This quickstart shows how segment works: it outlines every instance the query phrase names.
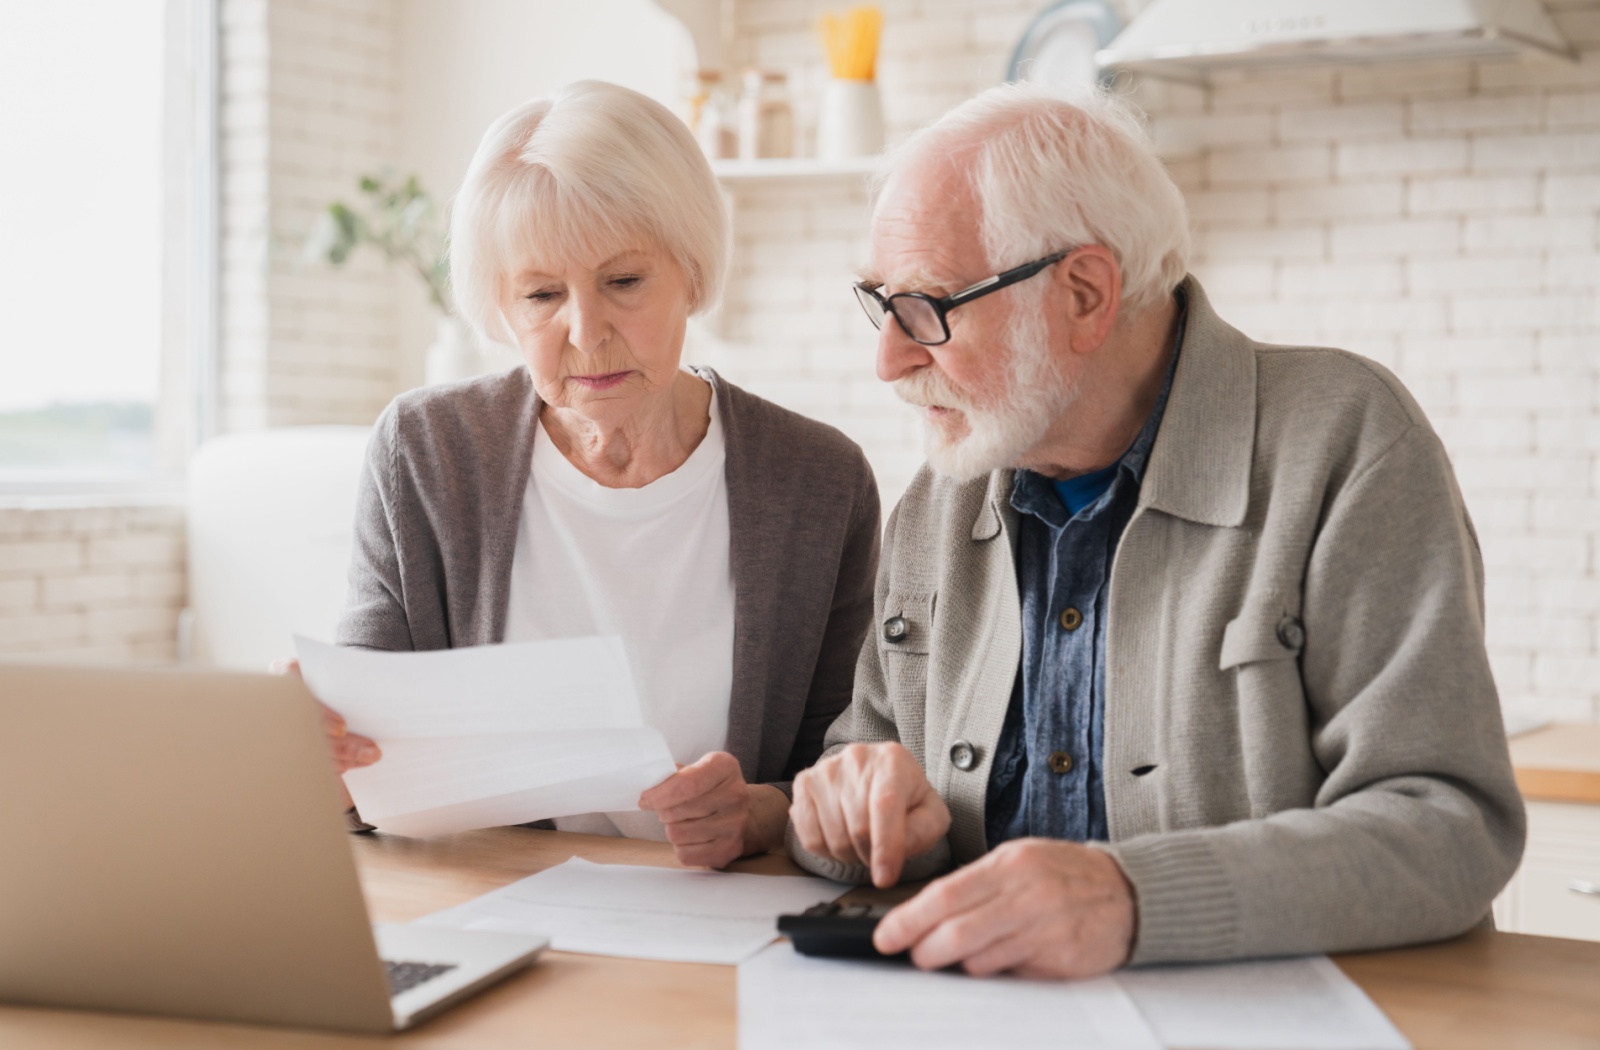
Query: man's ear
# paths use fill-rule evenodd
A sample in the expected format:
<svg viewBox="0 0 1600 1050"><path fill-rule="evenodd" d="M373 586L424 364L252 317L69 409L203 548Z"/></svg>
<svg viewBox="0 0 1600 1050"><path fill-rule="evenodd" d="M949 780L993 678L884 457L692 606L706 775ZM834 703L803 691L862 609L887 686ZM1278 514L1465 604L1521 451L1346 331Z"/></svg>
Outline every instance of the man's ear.
<svg viewBox="0 0 1600 1050"><path fill-rule="evenodd" d="M1051 269L1058 311L1069 323L1070 351L1080 354L1093 353L1106 341L1120 312L1121 294L1121 268L1111 250L1101 245L1089 245L1075 250Z"/></svg>

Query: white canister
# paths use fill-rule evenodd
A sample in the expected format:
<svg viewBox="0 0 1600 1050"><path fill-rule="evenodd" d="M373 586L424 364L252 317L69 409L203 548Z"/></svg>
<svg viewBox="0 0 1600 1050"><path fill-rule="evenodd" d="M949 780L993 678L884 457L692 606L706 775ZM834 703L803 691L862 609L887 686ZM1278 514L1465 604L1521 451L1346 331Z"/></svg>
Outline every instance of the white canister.
<svg viewBox="0 0 1600 1050"><path fill-rule="evenodd" d="M849 80L833 78L825 83L817 131L817 154L819 159L830 160L872 155L881 152L884 146L884 126L879 92L875 80Z"/></svg>

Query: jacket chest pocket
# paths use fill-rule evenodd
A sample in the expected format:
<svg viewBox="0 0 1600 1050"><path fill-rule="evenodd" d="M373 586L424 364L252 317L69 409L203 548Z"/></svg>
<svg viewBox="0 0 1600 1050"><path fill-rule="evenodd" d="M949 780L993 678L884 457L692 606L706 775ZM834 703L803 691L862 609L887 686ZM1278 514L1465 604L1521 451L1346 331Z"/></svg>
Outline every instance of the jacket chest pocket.
<svg viewBox="0 0 1600 1050"><path fill-rule="evenodd" d="M874 627L879 656L884 673L888 697L903 726L922 723L927 700L934 595L891 592ZM912 749L920 754L919 743Z"/></svg>
<svg viewBox="0 0 1600 1050"><path fill-rule="evenodd" d="M1253 601L1224 629L1219 666L1231 686L1237 721L1239 774L1237 780L1247 796L1250 817L1259 818L1281 810L1309 805L1321 776L1310 748L1309 716L1298 659L1307 641L1304 626L1287 601Z"/></svg>
<svg viewBox="0 0 1600 1050"><path fill-rule="evenodd" d="M1303 622L1281 603L1252 603L1224 628L1218 669L1224 671L1247 664L1297 659L1304 647L1306 639Z"/></svg>

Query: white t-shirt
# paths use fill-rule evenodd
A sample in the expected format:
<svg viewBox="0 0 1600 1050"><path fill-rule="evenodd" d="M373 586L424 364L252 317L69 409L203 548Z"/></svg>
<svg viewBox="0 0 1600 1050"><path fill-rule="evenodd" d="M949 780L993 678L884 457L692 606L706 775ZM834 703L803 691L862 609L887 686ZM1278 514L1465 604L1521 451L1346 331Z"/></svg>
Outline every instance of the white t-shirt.
<svg viewBox="0 0 1600 1050"><path fill-rule="evenodd" d="M645 722L662 733L675 760L687 764L726 746L731 695L735 592L731 574L724 437L714 396L707 435L678 469L639 489L608 488L583 475L557 448L540 420L533 444L532 465L513 560L505 640L514 643L605 633L622 636ZM557 818L560 830L664 840L664 830L653 812L626 812Z"/></svg>

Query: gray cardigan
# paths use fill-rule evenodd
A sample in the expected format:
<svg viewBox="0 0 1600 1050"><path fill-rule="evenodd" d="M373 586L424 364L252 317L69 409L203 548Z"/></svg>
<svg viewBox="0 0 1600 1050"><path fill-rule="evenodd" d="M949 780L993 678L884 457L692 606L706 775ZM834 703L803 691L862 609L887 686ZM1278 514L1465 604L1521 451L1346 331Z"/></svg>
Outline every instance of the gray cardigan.
<svg viewBox="0 0 1600 1050"><path fill-rule="evenodd" d="M1518 863L1526 829L1484 643L1482 558L1444 450L1416 402L1382 366L1337 350L1257 344L1220 320L1191 277L1185 343L1136 507L1115 554L1109 586L1103 769L1111 852L1137 891L1138 931L1133 962L1148 963L1368 949L1454 936L1481 920ZM907 628L890 638L879 628L862 653L853 705L830 730L828 744L898 739L917 756L954 816L949 836L920 866L967 862L985 852L985 791L1019 661L1021 637L1010 470L961 484L922 471L890 517L876 594L877 622L903 616ZM834 876L865 877L795 847L801 864Z"/></svg>
<svg viewBox="0 0 1600 1050"><path fill-rule="evenodd" d="M868 624L879 543L879 501L871 470L859 447L832 427L783 409L700 369L713 384L725 435L731 569L735 590L733 677L727 748L738 760L747 781L788 788L795 773L816 761L828 726L849 702L854 666ZM376 424L360 484L347 607L336 634L339 644L394 651L427 650L500 643L504 637L512 563L540 402L524 367L504 373L403 394L386 409Z"/></svg>

